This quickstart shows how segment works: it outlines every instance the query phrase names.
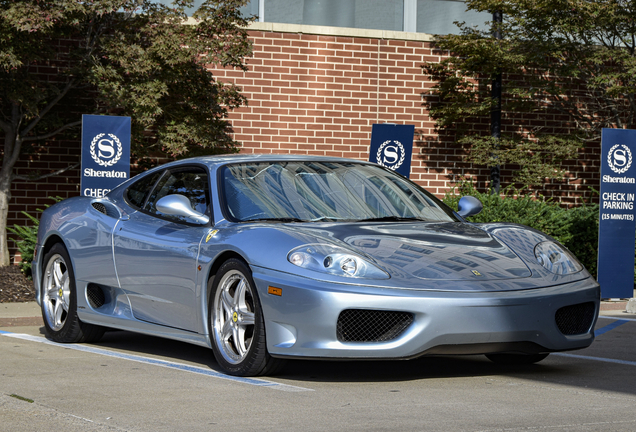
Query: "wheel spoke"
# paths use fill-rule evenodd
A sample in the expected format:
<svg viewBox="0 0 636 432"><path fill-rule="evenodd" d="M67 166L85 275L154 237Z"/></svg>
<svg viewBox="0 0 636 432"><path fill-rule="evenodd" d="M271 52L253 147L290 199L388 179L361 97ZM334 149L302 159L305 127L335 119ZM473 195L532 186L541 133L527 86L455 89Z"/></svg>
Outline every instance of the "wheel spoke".
<svg viewBox="0 0 636 432"><path fill-rule="evenodd" d="M247 288L247 283L242 277L236 288L234 296L234 305L238 306L239 310L246 310L245 296Z"/></svg>
<svg viewBox="0 0 636 432"><path fill-rule="evenodd" d="M243 327L256 324L255 323L255 314L251 312L247 311L241 311L240 317L240 323Z"/></svg>
<svg viewBox="0 0 636 432"><path fill-rule="evenodd" d="M63 303L61 301L57 301L55 305L54 316L55 325L58 326L62 324L62 315L64 311Z"/></svg>
<svg viewBox="0 0 636 432"><path fill-rule="evenodd" d="M221 330L221 334L222 340L227 341L228 341L231 336L233 336L233 328L231 319L227 319L223 324Z"/></svg>
<svg viewBox="0 0 636 432"><path fill-rule="evenodd" d="M51 286L46 292L46 296L50 299L55 299L58 297L59 291L55 286Z"/></svg>
<svg viewBox="0 0 636 432"><path fill-rule="evenodd" d="M234 338L234 344L239 355L242 357L246 354L247 350L246 348L244 339L245 331L243 327L238 326L234 328L233 340Z"/></svg>
<svg viewBox="0 0 636 432"><path fill-rule="evenodd" d="M60 287L64 286L62 281L65 275L62 271L61 264L59 261L56 261L53 266L54 283L56 287Z"/></svg>
<svg viewBox="0 0 636 432"><path fill-rule="evenodd" d="M221 294L221 299L223 308L226 314L226 318L231 317L233 310L233 306L234 300L233 298L226 289L224 289Z"/></svg>

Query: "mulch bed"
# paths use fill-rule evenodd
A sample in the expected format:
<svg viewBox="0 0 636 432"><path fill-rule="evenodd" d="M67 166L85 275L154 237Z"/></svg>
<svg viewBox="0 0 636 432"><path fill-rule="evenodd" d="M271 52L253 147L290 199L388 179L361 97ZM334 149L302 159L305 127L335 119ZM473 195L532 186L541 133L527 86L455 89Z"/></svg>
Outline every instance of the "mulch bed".
<svg viewBox="0 0 636 432"><path fill-rule="evenodd" d="M17 302L24 302L35 301L35 291L33 281L24 276L21 272L19 266L8 266L0 267L0 303Z"/></svg>

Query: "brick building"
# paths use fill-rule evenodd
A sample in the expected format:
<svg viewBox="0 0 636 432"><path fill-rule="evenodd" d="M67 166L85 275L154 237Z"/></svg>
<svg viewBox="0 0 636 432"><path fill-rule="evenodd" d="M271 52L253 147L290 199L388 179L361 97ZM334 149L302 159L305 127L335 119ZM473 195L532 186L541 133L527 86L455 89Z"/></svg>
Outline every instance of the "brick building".
<svg viewBox="0 0 636 432"><path fill-rule="evenodd" d="M423 61L438 61L447 54L433 48L431 32L453 31L452 21L464 17L482 23L489 18L482 15L455 16L465 8L462 2L401 0L371 1L360 7L361 0L321 1L334 7L321 16L304 13L308 7L320 1L252 0L245 12L259 15L259 20L250 26L249 35L253 43L253 57L248 60L249 72L216 68L213 73L220 80L240 85L250 104L233 112L230 117L236 140L242 144L241 153L291 153L339 156L367 160L373 123L411 124L416 127L410 178L441 198L458 177L472 177L485 189L490 170L462 161L463 151L454 141L453 137L439 134L423 103L423 97L433 85L432 79L421 71ZM36 209L52 202L48 196L70 197L79 194L79 168L35 183L14 181L8 225L28 223L21 211L35 213ZM576 161L567 162L567 181L547 183L540 192L566 205L574 204L581 196L590 197L589 186L599 189L599 143L587 146ZM24 175L35 169L45 172L61 169L78 162L80 157L79 142L52 141L17 166L17 174ZM517 120L550 127L562 121L554 115ZM355 27L338 27L319 25L336 20ZM425 6L436 2L438 8L427 14ZM373 4L377 6L375 15L368 13ZM267 16L283 22L268 22ZM504 166L502 178L509 174ZM10 241L11 254L16 251ZM503 132L507 126L503 118ZM475 126L488 128L487 124Z"/></svg>

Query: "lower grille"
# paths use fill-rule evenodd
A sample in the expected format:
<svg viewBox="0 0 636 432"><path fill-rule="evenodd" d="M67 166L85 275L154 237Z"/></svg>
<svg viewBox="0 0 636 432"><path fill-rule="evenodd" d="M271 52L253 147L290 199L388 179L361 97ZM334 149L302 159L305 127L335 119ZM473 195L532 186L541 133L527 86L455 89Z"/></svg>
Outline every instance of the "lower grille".
<svg viewBox="0 0 636 432"><path fill-rule="evenodd" d="M596 310L594 302L588 302L564 307L557 310L555 317L558 328L565 335L576 335L585 333L589 331L595 318Z"/></svg>
<svg viewBox="0 0 636 432"><path fill-rule="evenodd" d="M352 309L342 311L338 318L337 327L337 337L340 342L383 342L392 340L398 338L410 325L413 321L413 314L405 312Z"/></svg>
<svg viewBox="0 0 636 432"><path fill-rule="evenodd" d="M87 287L87 299L90 305L94 310L104 305L106 301L105 295L103 289L97 285L93 284L89 284Z"/></svg>

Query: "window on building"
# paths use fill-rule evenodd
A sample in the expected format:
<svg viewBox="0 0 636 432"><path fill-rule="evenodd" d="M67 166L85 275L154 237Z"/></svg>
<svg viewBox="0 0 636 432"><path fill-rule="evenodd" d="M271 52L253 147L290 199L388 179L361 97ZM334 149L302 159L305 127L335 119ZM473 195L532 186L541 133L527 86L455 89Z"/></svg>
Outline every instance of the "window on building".
<svg viewBox="0 0 636 432"><path fill-rule="evenodd" d="M250 0L247 5L240 9L243 16L256 16L259 22L265 22L354 28L414 32L432 34L456 34L460 32L454 22L465 22L469 25L484 28L486 22L491 20L491 14L483 12L467 11L464 0ZM186 10L191 15L204 0L194 0L194 8ZM157 0L158 2L169 5L174 0Z"/></svg>
<svg viewBox="0 0 636 432"><path fill-rule="evenodd" d="M452 23L456 22L464 22L470 26L477 26L483 29L487 20L492 21L492 14L466 10L466 5L463 1L445 0L417 0L416 29L417 33L440 34L458 34L459 30L457 26Z"/></svg>

